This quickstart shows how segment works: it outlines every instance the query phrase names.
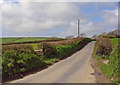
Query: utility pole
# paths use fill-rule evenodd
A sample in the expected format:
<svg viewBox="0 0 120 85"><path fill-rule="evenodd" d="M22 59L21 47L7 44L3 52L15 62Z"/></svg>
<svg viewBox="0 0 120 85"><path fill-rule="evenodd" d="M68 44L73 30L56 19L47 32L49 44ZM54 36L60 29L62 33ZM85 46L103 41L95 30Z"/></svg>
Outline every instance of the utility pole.
<svg viewBox="0 0 120 85"><path fill-rule="evenodd" d="M80 27L80 19L78 19L78 38L80 33L80 31L79 33Z"/></svg>

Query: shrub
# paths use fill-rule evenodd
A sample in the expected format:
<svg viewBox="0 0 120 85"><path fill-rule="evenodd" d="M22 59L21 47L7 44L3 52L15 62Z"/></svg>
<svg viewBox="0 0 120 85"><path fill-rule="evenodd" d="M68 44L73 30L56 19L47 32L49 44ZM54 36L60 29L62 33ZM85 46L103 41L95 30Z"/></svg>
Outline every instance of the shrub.
<svg viewBox="0 0 120 85"><path fill-rule="evenodd" d="M51 57L61 55L59 56L63 55L62 56L68 55L67 54L78 50L83 47L89 42L92 40L88 38L76 38L74 39L61 41L55 42L45 42L40 44L42 45L38 45L38 48L41 49L42 47L44 56Z"/></svg>
<svg viewBox="0 0 120 85"><path fill-rule="evenodd" d="M107 64L102 65L101 68L105 74L109 76L109 77L113 79L112 81L117 83L120 82L120 73L119 75L120 70L119 65L120 67L120 60L119 56L120 56L119 52L120 46L119 47L120 43L119 41L119 45L118 43L116 46L110 54L109 59L109 63Z"/></svg>
<svg viewBox="0 0 120 85"><path fill-rule="evenodd" d="M78 45L82 47L84 47L88 42L93 41L89 38L85 38L81 41L79 41Z"/></svg>
<svg viewBox="0 0 120 85"><path fill-rule="evenodd" d="M97 47L97 49L96 53L103 56L105 55L109 55L110 54L112 50L112 46L110 42L109 38L104 38L101 36L99 36L96 43Z"/></svg>
<svg viewBox="0 0 120 85"><path fill-rule="evenodd" d="M59 46L60 45L70 45L74 43L83 39L85 38L76 37L78 38L76 38L70 39L58 41L52 42L46 42L49 43L51 45Z"/></svg>
<svg viewBox="0 0 120 85"><path fill-rule="evenodd" d="M44 56L46 56L50 57L52 55L57 55L57 52L54 46L53 46L48 43L44 43L46 42L42 43L43 47L43 52Z"/></svg>
<svg viewBox="0 0 120 85"><path fill-rule="evenodd" d="M36 55L32 47L28 45L19 45L21 46L16 45L6 46L8 45L4 46L3 47L2 62L2 72L3 78L5 77L9 77L9 78L14 76L15 74L24 72L34 68L40 67L44 67L42 66L46 65L44 61L43 61L41 57Z"/></svg>

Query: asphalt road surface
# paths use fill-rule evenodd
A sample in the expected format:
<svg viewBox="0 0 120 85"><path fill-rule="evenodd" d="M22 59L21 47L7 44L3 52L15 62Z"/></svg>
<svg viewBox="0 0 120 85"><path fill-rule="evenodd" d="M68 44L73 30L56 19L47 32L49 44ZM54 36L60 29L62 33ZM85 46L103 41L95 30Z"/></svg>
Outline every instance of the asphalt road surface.
<svg viewBox="0 0 120 85"><path fill-rule="evenodd" d="M60 61L61 62L56 63L48 68L45 69L41 71L34 74L29 75L21 79L15 80L10 83L95 83L96 81L95 77L92 75L90 74L94 72L93 67L92 69L90 59L94 46L95 42L91 42L88 44L82 49L71 56L65 59Z"/></svg>

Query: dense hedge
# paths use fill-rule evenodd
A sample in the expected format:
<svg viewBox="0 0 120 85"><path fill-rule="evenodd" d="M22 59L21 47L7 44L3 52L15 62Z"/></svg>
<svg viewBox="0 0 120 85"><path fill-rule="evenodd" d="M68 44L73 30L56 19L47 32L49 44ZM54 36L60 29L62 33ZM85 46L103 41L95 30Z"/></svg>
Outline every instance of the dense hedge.
<svg viewBox="0 0 120 85"><path fill-rule="evenodd" d="M45 43L43 46L43 51L44 53L43 54L47 57L59 57L57 58L63 57L72 53L80 49L85 46L85 45L91 41L92 40L88 38L84 38L84 39L76 41L75 43L68 45L61 45L57 46L59 45L55 46L57 45L52 45L48 43Z"/></svg>
<svg viewBox="0 0 120 85"><path fill-rule="evenodd" d="M112 49L112 45L109 39L110 38L104 38L101 36L99 36L96 43L97 45L97 49L96 54L98 54L104 56L109 55L111 53Z"/></svg>
<svg viewBox="0 0 120 85"><path fill-rule="evenodd" d="M101 67L101 68L106 75L110 76L110 78L111 78L113 82L118 83L120 83L120 74L119 73L120 69L119 65L120 67L120 52L119 54L120 46L120 41L118 46L118 43L116 46L110 54L109 59L109 63L102 66Z"/></svg>
<svg viewBox="0 0 120 85"><path fill-rule="evenodd" d="M24 72L36 67L43 67L41 66L45 65L45 63L41 58L41 57L36 55L32 47L28 45L14 45L12 46L3 46L2 62L2 72L3 78L6 77L12 77L18 73Z"/></svg>
<svg viewBox="0 0 120 85"><path fill-rule="evenodd" d="M120 41L118 44L118 40L120 39L114 39L110 40L110 42L114 44L112 44L113 47L111 48L113 48L111 52L108 53L110 54L106 56L108 57L103 57L103 55L98 55L97 50L98 52L98 44L99 46L98 41L96 42L95 47L93 53L94 58L97 59L98 62L94 64L98 64L98 65L104 74L108 76L107 77L113 82L116 83L120 83L120 72L119 74L120 70L120 66L119 68L120 64ZM102 63L107 59L108 61L108 63L104 64L106 63ZM102 50L107 52L110 50L108 49L104 50ZM103 41L102 44L104 42L105 43L109 42L107 41ZM106 40L105 37L104 39Z"/></svg>

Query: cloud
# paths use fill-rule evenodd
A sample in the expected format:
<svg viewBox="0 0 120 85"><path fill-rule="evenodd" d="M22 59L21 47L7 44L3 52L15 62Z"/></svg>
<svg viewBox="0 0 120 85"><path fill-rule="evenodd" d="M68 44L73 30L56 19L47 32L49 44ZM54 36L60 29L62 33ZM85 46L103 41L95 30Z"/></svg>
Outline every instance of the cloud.
<svg viewBox="0 0 120 85"><path fill-rule="evenodd" d="M8 2L10 3L5 3L1 6L3 6L2 11L3 9L3 26L4 36L9 35L18 36L25 35L30 36L34 34L36 36L51 36L64 37L67 35L72 35L76 36L77 34L77 19L80 18L81 20L80 31L81 33L85 33L89 36L94 34L98 34L104 32L105 30L105 26L108 25L113 26L111 27L116 27L116 19L117 11L115 10L104 10L101 14L104 20L104 22L95 22L88 20L88 18L84 16L86 14L81 13L80 6L85 6L89 4L90 3L59 3L53 2L55 3L36 2L30 3L32 2L22 2L16 3ZM50 31L54 31L56 35L55 35ZM44 31L46 35L42 35L43 33ZM111 6L113 4L107 4ZM55 31L58 30L60 31Z"/></svg>
<svg viewBox="0 0 120 85"><path fill-rule="evenodd" d="M104 10L101 15L102 16L104 20L104 24L109 26L110 27L114 28L118 28L118 8L114 9L116 10Z"/></svg>
<svg viewBox="0 0 120 85"><path fill-rule="evenodd" d="M83 0L18 0L21 2L83 2ZM96 0L98 1L94 0L84 0L84 2L118 2L120 0ZM17 1L15 0L8 0L11 1Z"/></svg>
<svg viewBox="0 0 120 85"><path fill-rule="evenodd" d="M75 19L77 19L77 17L79 13L77 7L73 6L72 4L62 3L33 3L35 4L31 3L21 3L17 4L11 3L6 3L8 4L4 4L3 11L3 28L6 29L7 29L14 32L28 32L41 30L50 29L56 28L60 26L64 26L66 25L67 27L67 21ZM70 12L72 11L74 10L74 12ZM70 9L72 10L69 10Z"/></svg>
<svg viewBox="0 0 120 85"><path fill-rule="evenodd" d="M86 18L82 19L80 25L80 33L84 33L88 36L91 36L95 34L100 34L104 32L109 32L113 30L118 29L118 8L111 10L103 10L100 15L103 19L103 22L96 22L90 21ZM60 34L64 36L67 35L72 35L77 36L77 28L76 24L78 23L74 23L71 27L72 28L65 29L67 30L60 33Z"/></svg>

